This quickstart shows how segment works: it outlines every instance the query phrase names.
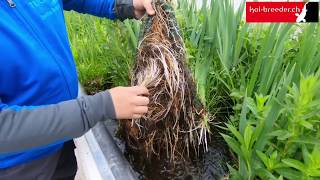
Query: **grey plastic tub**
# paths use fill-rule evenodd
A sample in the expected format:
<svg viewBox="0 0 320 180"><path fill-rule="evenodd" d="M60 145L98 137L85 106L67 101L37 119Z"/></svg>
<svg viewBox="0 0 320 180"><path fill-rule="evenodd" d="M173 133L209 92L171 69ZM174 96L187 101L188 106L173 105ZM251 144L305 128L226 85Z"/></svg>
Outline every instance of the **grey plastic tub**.
<svg viewBox="0 0 320 180"><path fill-rule="evenodd" d="M122 153L119 147L116 143L114 139L109 131L111 131L117 128L117 123L111 120L106 120L106 123L99 123L90 131L84 135L85 140L86 140L92 155L94 162L98 169L100 175L102 179L109 180L136 180L137 178L131 166ZM79 96L85 95L85 93L79 84Z"/></svg>

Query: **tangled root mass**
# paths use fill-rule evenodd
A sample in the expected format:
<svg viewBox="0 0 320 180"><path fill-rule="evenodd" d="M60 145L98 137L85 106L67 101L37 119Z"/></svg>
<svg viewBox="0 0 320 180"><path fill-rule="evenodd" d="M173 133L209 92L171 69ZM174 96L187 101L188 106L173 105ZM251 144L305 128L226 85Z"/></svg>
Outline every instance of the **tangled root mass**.
<svg viewBox="0 0 320 180"><path fill-rule="evenodd" d="M156 11L156 15L152 17L147 17L144 22L144 28L142 32L137 52L135 66L133 70L131 81L131 85L136 86L143 86L147 87L150 93L150 103L148 113L143 117L139 119L134 119L123 122L122 126L126 135L127 141L130 147L140 151L149 158L154 156L161 157L165 156L171 160L180 159L191 154L198 154L200 149L206 148L207 140L207 130L204 123L209 118L203 106L197 97L194 83L189 70L186 64L186 53L184 47L183 40L180 35L178 26L172 8L168 3L161 1L157 1L154 5Z"/></svg>

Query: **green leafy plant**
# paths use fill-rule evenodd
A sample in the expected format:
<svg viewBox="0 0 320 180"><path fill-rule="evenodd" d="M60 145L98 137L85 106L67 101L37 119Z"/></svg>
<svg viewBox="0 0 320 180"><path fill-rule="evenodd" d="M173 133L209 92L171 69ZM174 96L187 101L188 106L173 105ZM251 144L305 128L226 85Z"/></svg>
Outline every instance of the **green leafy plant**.
<svg viewBox="0 0 320 180"><path fill-rule="evenodd" d="M230 179L319 179L319 161L320 133L319 129L320 109L319 79L320 73L320 29L319 24L246 24L243 18L245 0L236 11L233 6L233 0L203 0L200 7L196 0L177 1L176 13L187 53L187 64L191 67L200 100L219 121L214 122L222 128L222 136L238 159L229 163ZM113 86L126 84L129 79L129 74L138 42L141 22L135 21L125 21L124 24L71 13L66 18L73 52L77 63L80 81L87 87L94 87L92 91L102 90L104 81ZM98 86L93 81L99 81ZM208 127L213 124L205 123Z"/></svg>
<svg viewBox="0 0 320 180"><path fill-rule="evenodd" d="M68 12L66 15L66 22L68 29L69 37L73 54L76 62L80 81L84 86L88 94L92 94L111 87L111 86L128 85L129 81L129 73L133 62L134 50L130 44L130 40L128 36L122 36L130 31L124 27L125 25L119 22L113 22L109 20L104 20L88 15L82 15L72 12Z"/></svg>

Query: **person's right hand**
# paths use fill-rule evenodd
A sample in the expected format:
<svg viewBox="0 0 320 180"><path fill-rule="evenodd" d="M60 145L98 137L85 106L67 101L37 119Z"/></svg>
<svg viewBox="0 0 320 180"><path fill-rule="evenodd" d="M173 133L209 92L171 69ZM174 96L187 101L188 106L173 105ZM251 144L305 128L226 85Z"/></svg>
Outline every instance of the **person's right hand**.
<svg viewBox="0 0 320 180"><path fill-rule="evenodd" d="M110 93L112 98L117 119L138 119L148 112L148 110L149 98L147 97L149 94L148 89L144 87L134 86L136 87L117 87L109 90Z"/></svg>

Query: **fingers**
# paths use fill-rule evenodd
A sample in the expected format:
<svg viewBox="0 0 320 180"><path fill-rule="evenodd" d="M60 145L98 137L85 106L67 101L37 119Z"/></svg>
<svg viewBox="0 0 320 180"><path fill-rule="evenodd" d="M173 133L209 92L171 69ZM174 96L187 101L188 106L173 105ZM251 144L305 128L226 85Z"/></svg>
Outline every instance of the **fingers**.
<svg viewBox="0 0 320 180"><path fill-rule="evenodd" d="M134 109L134 114L132 115L132 119L138 119L142 118L146 113L147 115L148 109L148 107L144 106L140 106Z"/></svg>
<svg viewBox="0 0 320 180"><path fill-rule="evenodd" d="M136 86L135 88L134 86L134 91L138 96L135 97L133 102L135 105L136 106L133 110L133 119L138 119L142 117L142 116L148 112L148 105L150 102L149 98L148 97L140 96L138 95L149 95L148 89L144 87L142 87Z"/></svg>
<svg viewBox="0 0 320 180"><path fill-rule="evenodd" d="M134 13L135 13L135 17L138 19L141 19L143 17L144 13L144 11L135 10Z"/></svg>
<svg viewBox="0 0 320 180"><path fill-rule="evenodd" d="M152 0L144 0L144 7L147 13L147 14L153 16L151 15L155 15L155 10L153 8L152 4Z"/></svg>
<svg viewBox="0 0 320 180"><path fill-rule="evenodd" d="M135 93L138 95L144 95L148 96L149 94L149 92L147 88L142 86L137 86L133 87L134 94Z"/></svg>
<svg viewBox="0 0 320 180"><path fill-rule="evenodd" d="M143 115L135 114L132 116L132 119L138 119L142 118Z"/></svg>
<svg viewBox="0 0 320 180"><path fill-rule="evenodd" d="M138 19L142 18L142 17L145 13L146 12L147 14L152 16L155 15L156 12L155 11L153 8L152 4L152 0L133 0L134 12L136 18Z"/></svg>
<svg viewBox="0 0 320 180"><path fill-rule="evenodd" d="M149 95L148 89L144 87L137 86L135 87L118 87L110 89L109 92L111 96L115 111L117 120L118 119L138 119L142 117L146 114L148 113L148 106L150 102L149 98L143 95Z"/></svg>
<svg viewBox="0 0 320 180"><path fill-rule="evenodd" d="M133 111L134 114L142 115L147 113L148 111L148 107L146 106L137 106Z"/></svg>
<svg viewBox="0 0 320 180"><path fill-rule="evenodd" d="M140 96L136 97L134 100L134 104L138 106L147 106L148 105L150 101L149 98Z"/></svg>

